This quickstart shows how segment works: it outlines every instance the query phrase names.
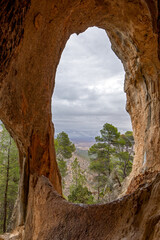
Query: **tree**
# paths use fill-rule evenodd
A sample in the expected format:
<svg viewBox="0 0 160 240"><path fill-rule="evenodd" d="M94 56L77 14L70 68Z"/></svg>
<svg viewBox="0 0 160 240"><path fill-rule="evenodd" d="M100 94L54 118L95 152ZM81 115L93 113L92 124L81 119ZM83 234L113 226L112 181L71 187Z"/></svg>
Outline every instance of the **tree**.
<svg viewBox="0 0 160 240"><path fill-rule="evenodd" d="M68 199L70 202L77 203L89 204L93 204L94 203L92 194L88 189L86 186L78 185L78 186L74 188L68 197Z"/></svg>
<svg viewBox="0 0 160 240"><path fill-rule="evenodd" d="M112 171L113 167L112 159L113 155L115 152L115 146L120 135L117 128L115 127L111 124L105 123L102 130L100 130L101 136L94 137L97 143L90 147L89 152L88 151L90 158L90 169L97 174L94 178L97 186L98 202L100 198L100 195L104 196L104 190L108 190L111 191L112 189L112 185L109 180L109 177ZM106 186L107 183L107 188Z"/></svg>
<svg viewBox="0 0 160 240"><path fill-rule="evenodd" d="M130 130L124 134L119 134L118 129L111 124L105 123L102 130L100 130L101 136L95 137L96 143L92 145L88 152L90 157L90 167L89 165L90 170L94 172L95 175L94 180L94 185L97 190L97 198L98 202L106 193L112 192L114 184L117 182L120 187L122 181L130 172L132 167L133 155L134 151L133 150L134 141L132 132Z"/></svg>
<svg viewBox="0 0 160 240"><path fill-rule="evenodd" d="M72 165L72 182L75 187L77 187L79 185L84 185L86 183L86 179L83 171L81 170L80 165L77 158L74 158L76 159L72 162L71 167Z"/></svg>
<svg viewBox="0 0 160 240"><path fill-rule="evenodd" d="M93 198L92 194L85 185L86 183L86 179L83 171L81 170L80 165L77 158L76 157L72 164L72 174L73 178L72 180L73 184L70 187L70 195L68 196L68 200L75 203L79 203L92 204L94 202L94 198Z"/></svg>
<svg viewBox="0 0 160 240"><path fill-rule="evenodd" d="M10 136L2 123L1 126L2 130L0 132L0 150L1 148L0 155L0 214L0 226L1 232L5 232L10 218L11 216L15 201L17 197L18 188L19 176L18 150L14 141Z"/></svg>
<svg viewBox="0 0 160 240"><path fill-rule="evenodd" d="M66 159L70 159L71 158L73 153L75 150L75 146L70 140L68 136L68 134L63 131L62 132L58 134L56 139L55 140L55 144L56 156L58 163L58 164L62 179L62 182L63 188L65 183L64 180L64 179L67 174L67 166Z"/></svg>
<svg viewBox="0 0 160 240"><path fill-rule="evenodd" d="M131 172L133 159L134 151L133 149L134 143L133 133L130 131L128 131L124 134L120 135L120 136L117 142L116 153L117 158L118 156L118 161L116 162L119 166L119 174L122 179L122 180L127 176L128 176L130 172Z"/></svg>

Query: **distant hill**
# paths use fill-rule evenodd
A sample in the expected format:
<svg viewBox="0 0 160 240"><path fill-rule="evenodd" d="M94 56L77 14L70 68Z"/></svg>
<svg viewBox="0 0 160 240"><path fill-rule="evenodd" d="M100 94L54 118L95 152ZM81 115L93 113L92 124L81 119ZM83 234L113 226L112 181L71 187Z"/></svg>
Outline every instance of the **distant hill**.
<svg viewBox="0 0 160 240"><path fill-rule="evenodd" d="M93 141L91 142L76 142L78 143L74 142L76 147L76 149L89 150L89 148L96 142Z"/></svg>

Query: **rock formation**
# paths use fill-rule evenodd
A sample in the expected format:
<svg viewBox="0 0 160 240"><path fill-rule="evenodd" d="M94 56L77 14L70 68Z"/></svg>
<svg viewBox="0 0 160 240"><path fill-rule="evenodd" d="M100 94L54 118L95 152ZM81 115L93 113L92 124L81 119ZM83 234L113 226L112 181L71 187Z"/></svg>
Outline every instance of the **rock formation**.
<svg viewBox="0 0 160 240"><path fill-rule="evenodd" d="M92 26L96 26L105 29L111 41L113 50L122 61L126 73L125 82L125 90L127 97L127 109L131 117L135 141L135 154L133 170L130 177L131 180L140 174L144 174L148 171L152 172L160 170L160 49L160 5L158 0L62 0L30 0L26 1L18 0L0 0L1 11L0 15L1 27L0 41L1 45L0 68L0 115L1 119L16 142L19 150L21 175L19 198L19 208L17 225L25 225L25 239L44 239L76 239L74 233L69 236L70 227L74 228L76 215L80 220L79 230L75 224L75 232L77 231L77 239L93 239L89 232L89 216L93 218L93 208L97 221L101 223L93 226L101 233L98 239L118 239L117 233L123 239L159 239L159 214L156 206L159 196L153 193L155 188L159 191L159 183L155 182L145 190L137 190L138 192L119 201L103 207L97 206L83 208L67 203L54 193L46 179L42 175L48 178L56 190L61 194L61 182L54 151L54 129L51 116L51 98L54 87L54 80L57 66L66 43L72 33L80 33ZM38 212L37 203L46 204L47 208L53 207L53 214L46 216L47 211ZM134 219L136 223L125 230L126 214L128 218L128 223ZM152 203L156 209L147 216L146 211ZM125 204L129 212L124 215L119 209L121 205L123 211ZM142 234L138 226L148 230ZM56 223L57 213L62 223ZM33 215L31 216L30 206L33 206ZM34 229L29 230L32 221ZM37 190L45 192L43 196ZM102 234L105 225L107 230ZM153 224L155 227L153 232L151 231ZM92 211L87 218L88 211ZM119 230L115 230L115 223ZM81 224L86 220L86 225ZM129 231L134 234L129 236ZM146 229L144 224L148 224ZM139 217L135 218L136 213ZM110 230L114 231L115 236ZM137 212L135 210L139 205Z"/></svg>
<svg viewBox="0 0 160 240"><path fill-rule="evenodd" d="M97 205L73 204L66 201L53 189L53 187L46 177L38 177L32 176L30 180L30 189L28 211L26 222L25 233L23 228L19 228L11 234L6 235L6 238L1 238L7 240L38 240L65 240L63 239L72 240L89 240L91 239L108 240L112 239L117 240L153 240L151 239L160 240L160 203L159 205L160 197L160 174L158 174L154 181L143 188L135 191L134 193L116 201L110 203Z"/></svg>
<svg viewBox="0 0 160 240"><path fill-rule="evenodd" d="M45 177L38 178L38 182L34 183L34 178L31 179L30 199L28 208L29 208L26 224L26 233L24 239L27 240L65 240L63 239L72 240L87 240L91 239L100 240L108 240L112 239L117 240L127 239L128 240L132 239L136 240L145 239L160 239L160 182L160 175L157 175L157 177L152 184L127 196L122 199L107 204L97 205L93 205L73 204L69 203L60 196L54 191L52 186ZM44 218L40 217L44 215Z"/></svg>

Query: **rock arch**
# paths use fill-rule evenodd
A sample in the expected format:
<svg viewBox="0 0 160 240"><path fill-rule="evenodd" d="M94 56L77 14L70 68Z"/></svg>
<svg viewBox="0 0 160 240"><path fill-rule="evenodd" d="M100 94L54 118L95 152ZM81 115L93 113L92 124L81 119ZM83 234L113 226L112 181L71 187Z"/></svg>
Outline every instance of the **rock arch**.
<svg viewBox="0 0 160 240"><path fill-rule="evenodd" d="M54 79L57 66L62 52L69 37L73 33L80 33L92 26L96 26L106 30L112 44L112 48L123 63L126 74L125 81L125 91L127 95L127 110L130 114L132 122L135 140L136 144L135 149L136 153L134 163L131 179L136 176L147 171L151 171L160 170L160 104L159 100L160 92L160 85L159 72L160 68L159 25L159 1L155 0L150 1L146 0L122 0L118 1L100 0L75 0L71 1L45 0L40 1L36 0L24 1L18 0L6 1L2 0L1 3L1 45L0 104L0 116L5 125L17 143L19 149L21 173L19 214L18 225L24 224L26 220L26 216L31 219L29 208L26 208L35 200L37 196L33 194L33 188L36 188L38 179L43 175L49 179L57 191L61 194L61 188L60 177L55 158L53 138L54 136L54 129L51 119L51 98L54 87ZM40 230L36 224L35 228L36 236L38 236ZM45 239L54 239L52 236ZM25 239L31 239L33 237L27 238L27 234Z"/></svg>

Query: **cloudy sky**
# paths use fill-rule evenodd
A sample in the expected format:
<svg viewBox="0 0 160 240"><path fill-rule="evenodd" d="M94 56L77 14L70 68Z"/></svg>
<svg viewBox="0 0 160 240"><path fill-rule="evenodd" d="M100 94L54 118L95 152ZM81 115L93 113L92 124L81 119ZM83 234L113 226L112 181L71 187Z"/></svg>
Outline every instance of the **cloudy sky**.
<svg viewBox="0 0 160 240"><path fill-rule="evenodd" d="M104 30L95 27L87 29L84 33L77 35L73 34L68 41L61 57L56 76L56 83L52 101L52 106L53 120L55 127L56 133L63 131L67 132L72 141L92 141L95 136L99 135L99 130L102 129L104 123L108 122L119 128L120 133L131 129L131 125L130 118L125 109L126 96L123 90L124 80L124 70L121 62L111 49L111 45L106 33Z"/></svg>

